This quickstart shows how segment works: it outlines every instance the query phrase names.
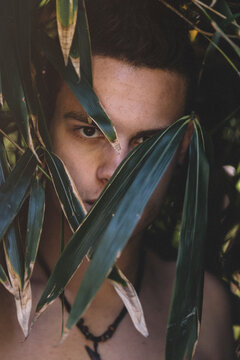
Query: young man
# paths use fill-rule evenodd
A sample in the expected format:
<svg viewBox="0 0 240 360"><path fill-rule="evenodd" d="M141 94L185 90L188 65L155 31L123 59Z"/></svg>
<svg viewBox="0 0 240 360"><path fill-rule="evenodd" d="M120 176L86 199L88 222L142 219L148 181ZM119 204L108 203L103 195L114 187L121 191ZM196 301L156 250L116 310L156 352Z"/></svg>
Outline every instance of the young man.
<svg viewBox="0 0 240 360"><path fill-rule="evenodd" d="M70 173L87 210L92 207L117 167L130 151L144 140L170 125L185 113L190 98L193 75L193 57L184 26L157 1L104 0L100 2L89 0L87 5L92 43L93 86L100 101L115 127L121 147L121 152L117 153L94 124L89 124L84 110L65 83L61 83L56 99L55 109L50 128L54 151L64 162ZM145 338L135 330L128 315L122 318L119 326L109 340L99 343L98 351L102 359L116 360L129 359L133 360L164 359L165 340L168 312L175 271L175 264L165 262L153 253L147 251L143 276L139 295L143 308L150 337ZM1 315L0 331L1 359L6 360L24 359L73 360L83 360L100 358L85 351L85 345L93 348L93 342L87 339L77 327L73 329L67 341L60 346L55 347L59 339L61 324L61 303L59 299L40 317L28 339L24 343L21 332L16 320L13 301L7 293L1 289L0 307ZM227 296L218 281L210 275L206 273L205 280L202 326L199 343L194 359L228 360L232 358L231 349L231 330L230 313ZM188 130L178 155L170 167L151 198L133 235L118 261L118 266L134 284L138 276L140 256L140 244L148 245L143 230L156 216L171 177L175 163L183 158L187 148L191 134ZM105 281L100 290L84 315L85 322L94 335L102 334L112 324L119 314L123 306L121 301L109 282ZM49 190L44 228L40 248L40 254L51 271L59 255L60 222L61 212L53 191ZM36 265L32 284L35 304L39 298L46 284L46 274L40 265ZM69 303L73 302L77 290L88 265L86 260L66 289L65 295ZM66 242L72 234L67 226L65 232Z"/></svg>

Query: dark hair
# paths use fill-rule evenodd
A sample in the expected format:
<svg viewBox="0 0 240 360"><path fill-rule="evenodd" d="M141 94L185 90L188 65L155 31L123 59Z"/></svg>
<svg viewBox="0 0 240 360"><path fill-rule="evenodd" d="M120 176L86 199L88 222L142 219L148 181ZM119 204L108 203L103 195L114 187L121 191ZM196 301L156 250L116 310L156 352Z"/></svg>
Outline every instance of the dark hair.
<svg viewBox="0 0 240 360"><path fill-rule="evenodd" d="M155 69L161 69L175 72L183 75L186 80L188 92L186 100L188 111L192 100L195 86L195 62L194 53L189 40L187 24L158 0L85 0L90 32L92 51L93 55L97 55L106 56L122 60L134 66L143 66ZM56 86L57 82L47 75L48 88L52 94L47 98L51 103L51 108L55 102L51 99L51 95L56 96L57 91ZM51 89L53 83L55 87L54 92Z"/></svg>
<svg viewBox="0 0 240 360"><path fill-rule="evenodd" d="M107 56L122 60L136 66L145 66L151 68L160 68L178 72L187 78L191 78L194 67L194 57L192 48L189 39L187 26L182 20L158 0L86 0L86 5L92 45L92 50L93 54Z"/></svg>

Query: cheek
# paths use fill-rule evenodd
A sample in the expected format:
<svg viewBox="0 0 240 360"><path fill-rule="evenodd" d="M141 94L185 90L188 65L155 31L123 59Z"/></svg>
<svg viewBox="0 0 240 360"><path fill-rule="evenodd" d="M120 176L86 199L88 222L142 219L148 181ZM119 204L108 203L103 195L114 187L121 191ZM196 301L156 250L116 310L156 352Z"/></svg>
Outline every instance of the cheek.
<svg viewBox="0 0 240 360"><path fill-rule="evenodd" d="M62 161L66 167L80 195L84 193L86 185L91 182L89 181L93 176L93 162L90 154L85 153L84 157L82 156L83 150L77 143L74 139L70 138L66 132L62 133L61 129L57 129L59 130L51 134L53 146L53 151ZM91 166L88 165L91 164Z"/></svg>

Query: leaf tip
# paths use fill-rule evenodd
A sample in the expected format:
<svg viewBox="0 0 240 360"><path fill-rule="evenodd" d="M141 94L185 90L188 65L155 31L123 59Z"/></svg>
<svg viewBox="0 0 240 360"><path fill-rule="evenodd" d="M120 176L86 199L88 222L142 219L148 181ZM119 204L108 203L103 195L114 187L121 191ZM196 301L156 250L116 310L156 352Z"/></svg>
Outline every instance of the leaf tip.
<svg viewBox="0 0 240 360"><path fill-rule="evenodd" d="M70 332L70 330L66 327L65 326L63 333L59 342L59 345L63 344L67 338Z"/></svg>

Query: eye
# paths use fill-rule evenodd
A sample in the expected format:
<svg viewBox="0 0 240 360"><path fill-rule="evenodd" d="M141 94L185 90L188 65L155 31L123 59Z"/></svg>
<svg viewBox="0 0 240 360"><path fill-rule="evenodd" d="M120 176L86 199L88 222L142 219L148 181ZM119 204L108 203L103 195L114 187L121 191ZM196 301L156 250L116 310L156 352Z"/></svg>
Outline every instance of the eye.
<svg viewBox="0 0 240 360"><path fill-rule="evenodd" d="M135 147L147 140L152 136L142 136L140 137L134 138L132 141L132 146Z"/></svg>
<svg viewBox="0 0 240 360"><path fill-rule="evenodd" d="M92 127L88 126L84 126L84 127L79 128L79 131L82 136L86 138L93 138L102 137L103 135L100 130L99 131L96 127L90 126Z"/></svg>

